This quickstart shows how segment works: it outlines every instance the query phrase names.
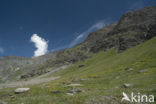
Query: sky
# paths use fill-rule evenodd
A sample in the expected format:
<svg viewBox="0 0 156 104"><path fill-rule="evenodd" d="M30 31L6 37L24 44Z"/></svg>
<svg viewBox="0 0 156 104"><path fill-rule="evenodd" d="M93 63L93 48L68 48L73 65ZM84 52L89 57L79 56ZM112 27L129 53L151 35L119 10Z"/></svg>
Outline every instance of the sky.
<svg viewBox="0 0 156 104"><path fill-rule="evenodd" d="M30 57L43 55L49 52L55 51L66 48L69 48L83 41L88 35L88 34L101 28L104 26L118 21L123 14L135 9L139 9L148 6L156 6L156 0L0 0L0 57L5 56L11 55L18 56Z"/></svg>

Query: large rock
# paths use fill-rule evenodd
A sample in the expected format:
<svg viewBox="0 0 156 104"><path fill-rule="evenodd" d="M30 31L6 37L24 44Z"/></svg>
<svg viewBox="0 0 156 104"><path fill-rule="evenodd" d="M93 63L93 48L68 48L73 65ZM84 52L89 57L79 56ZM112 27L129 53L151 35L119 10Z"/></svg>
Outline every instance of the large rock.
<svg viewBox="0 0 156 104"><path fill-rule="evenodd" d="M16 95L17 94L27 92L31 89L29 88L18 88L16 89L15 90Z"/></svg>

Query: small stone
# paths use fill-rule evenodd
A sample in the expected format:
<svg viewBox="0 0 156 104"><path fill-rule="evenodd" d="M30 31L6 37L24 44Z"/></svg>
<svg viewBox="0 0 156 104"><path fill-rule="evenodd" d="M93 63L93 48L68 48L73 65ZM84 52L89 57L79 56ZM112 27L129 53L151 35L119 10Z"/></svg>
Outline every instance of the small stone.
<svg viewBox="0 0 156 104"><path fill-rule="evenodd" d="M80 68L85 66L85 64L80 64L78 67Z"/></svg>
<svg viewBox="0 0 156 104"><path fill-rule="evenodd" d="M145 69L143 70L138 71L138 73L143 73L148 71Z"/></svg>
<svg viewBox="0 0 156 104"><path fill-rule="evenodd" d="M61 91L57 90L51 92L55 94L61 93Z"/></svg>
<svg viewBox="0 0 156 104"><path fill-rule="evenodd" d="M16 95L17 94L25 92L27 92L31 89L29 88L17 88L15 91Z"/></svg>
<svg viewBox="0 0 156 104"><path fill-rule="evenodd" d="M73 89L71 90L69 90L68 93L75 93L75 90Z"/></svg>
<svg viewBox="0 0 156 104"><path fill-rule="evenodd" d="M9 94L10 98L15 98L15 96L14 95L10 95Z"/></svg>
<svg viewBox="0 0 156 104"><path fill-rule="evenodd" d="M80 84L70 84L66 86L74 87L83 86Z"/></svg>
<svg viewBox="0 0 156 104"><path fill-rule="evenodd" d="M66 93L67 95L71 96L75 95L72 93Z"/></svg>
<svg viewBox="0 0 156 104"><path fill-rule="evenodd" d="M129 88L133 86L132 84L125 84L123 85L125 88Z"/></svg>
<svg viewBox="0 0 156 104"><path fill-rule="evenodd" d="M78 88L74 90L76 91L74 92L81 93L79 92L83 92L85 91L79 88Z"/></svg>
<svg viewBox="0 0 156 104"><path fill-rule="evenodd" d="M115 89L119 89L119 86L116 86Z"/></svg>
<svg viewBox="0 0 156 104"><path fill-rule="evenodd" d="M114 78L118 79L121 77L117 76Z"/></svg>
<svg viewBox="0 0 156 104"><path fill-rule="evenodd" d="M78 80L76 77L75 79L71 80L71 82L77 82Z"/></svg>
<svg viewBox="0 0 156 104"><path fill-rule="evenodd" d="M90 79L79 79L82 81L88 81Z"/></svg>
<svg viewBox="0 0 156 104"><path fill-rule="evenodd" d="M132 68L125 68L126 71L131 71L135 69Z"/></svg>

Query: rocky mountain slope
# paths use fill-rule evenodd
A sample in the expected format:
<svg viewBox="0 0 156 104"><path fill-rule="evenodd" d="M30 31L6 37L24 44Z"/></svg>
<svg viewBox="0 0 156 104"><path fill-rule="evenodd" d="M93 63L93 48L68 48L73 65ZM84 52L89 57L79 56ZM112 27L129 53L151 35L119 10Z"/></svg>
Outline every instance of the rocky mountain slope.
<svg viewBox="0 0 156 104"><path fill-rule="evenodd" d="M81 61L68 67L65 69L44 78L38 79L34 79L22 82L12 83L14 82L4 84L0 84L0 88L4 86L6 88L0 89L0 103L5 104L3 103L12 104L23 104L21 103L28 104L156 104L149 102L145 103L146 97L144 98L144 102L132 103L128 101L121 102L122 97L122 93L124 92L129 95L133 92L136 96L138 92L140 96L141 95L152 95L156 96L156 53L156 37L155 37L141 44L126 50L121 53L118 53L115 48L113 48L105 52L101 51L93 54L93 56L85 61ZM29 92L25 92L16 94L15 92L16 88L11 88L8 86L21 87L21 84L25 85L24 88L30 88ZM48 79L49 81L42 83L38 83L38 80L43 81ZM58 77L59 76L61 77L56 80L51 81L51 79ZM135 98L138 99L138 97ZM33 81L33 86L32 84Z"/></svg>
<svg viewBox="0 0 156 104"><path fill-rule="evenodd" d="M67 63L65 62L71 63L78 62L76 61L82 60L88 57L88 53L91 52L95 53L101 50L107 51L105 50L115 47L120 52L137 45L155 36L155 31L151 31L154 30L155 30L156 22L156 7L147 7L137 11L133 11L123 15L118 23L111 24L107 26L106 26L99 30L90 34L89 35L85 41L80 44L70 49L67 49L59 52L57 56L56 55L57 59L53 62L52 60L52 65L54 65L58 61L59 64L61 59L61 63Z"/></svg>
<svg viewBox="0 0 156 104"><path fill-rule="evenodd" d="M88 37L81 43L72 48L63 50L59 52L58 53L55 58L49 60L38 68L34 69L34 71L32 72L38 73L38 71L41 72L47 68L54 67L71 64L77 62L81 60L84 60L92 56L92 53L94 53L98 52L102 50L107 51L107 50L112 48L115 47L118 52L121 52L127 49L135 46L145 41L150 39L156 35L155 26L156 28L156 7L146 7L140 10L135 10L130 12L123 15L118 23L114 23L104 27L101 29L88 35Z"/></svg>
<svg viewBox="0 0 156 104"><path fill-rule="evenodd" d="M47 55L35 58L18 58L21 60L16 62L15 59L17 58L12 58L6 59L8 58L3 58L0 60L8 60L6 61L2 61L5 63L0 64L1 71L2 69L6 69L13 70L9 67L15 66L15 69L20 69L18 68L26 69L25 73L20 73L20 77L25 78L43 74L48 72L54 69L54 68L75 63L79 61L84 60L92 56L93 53L96 53L102 50L105 51L110 50L108 49L114 48L118 51L116 52L122 52L127 49L135 46L145 41L150 39L156 35L156 29L155 31L156 25L156 7L145 7L145 8L138 10L134 10L128 13L124 14L121 18L119 22L108 25L97 31L93 32L90 34L88 36L83 42L73 47L68 49L62 50L56 53L50 53ZM4 65L8 65L7 67Z"/></svg>
<svg viewBox="0 0 156 104"><path fill-rule="evenodd" d="M0 58L0 82L3 82L9 79L11 80L14 79L14 80L16 79L20 79L20 77L21 75L30 71L37 67L41 64L52 58L54 58L56 56L57 52L51 52L53 53L49 53L43 56L37 57L28 58L24 57L14 56L5 56Z"/></svg>
<svg viewBox="0 0 156 104"><path fill-rule="evenodd" d="M52 104L50 103L59 104L130 104L130 102L128 101L121 102L123 92L129 95L133 92L140 95L152 95L156 96L156 53L156 11L156 7L146 7L139 10L135 10L123 15L119 22L106 26L99 30L88 35L88 37L81 43L72 48L59 51L59 52L50 53L44 56L33 58L26 58L13 56L9 56L0 58L0 71L3 81L19 79L23 79L25 80L0 84L0 103L17 104ZM22 84L30 89L28 92L19 93L15 93L15 88L9 88L12 87L21 87L21 83ZM63 71L59 66L66 66ZM137 103L139 104L144 104L145 102ZM56 78L58 80L52 80Z"/></svg>

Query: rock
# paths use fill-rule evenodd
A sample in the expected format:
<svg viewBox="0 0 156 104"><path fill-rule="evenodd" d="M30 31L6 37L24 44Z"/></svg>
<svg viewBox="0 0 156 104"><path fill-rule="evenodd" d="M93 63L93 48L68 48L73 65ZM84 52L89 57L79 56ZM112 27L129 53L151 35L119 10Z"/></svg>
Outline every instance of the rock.
<svg viewBox="0 0 156 104"><path fill-rule="evenodd" d="M83 86L80 84L70 84L66 86L74 87Z"/></svg>
<svg viewBox="0 0 156 104"><path fill-rule="evenodd" d="M95 74L91 74L93 75L89 75L88 78L99 78L99 76Z"/></svg>
<svg viewBox="0 0 156 104"><path fill-rule="evenodd" d="M58 90L57 90L51 92L54 94L57 94L62 92Z"/></svg>
<svg viewBox="0 0 156 104"><path fill-rule="evenodd" d="M21 79L29 78L31 76L27 75L21 75L20 78Z"/></svg>
<svg viewBox="0 0 156 104"><path fill-rule="evenodd" d="M71 82L77 82L78 80L76 77L75 79L71 80Z"/></svg>
<svg viewBox="0 0 156 104"><path fill-rule="evenodd" d="M119 86L115 86L115 89L119 89Z"/></svg>
<svg viewBox="0 0 156 104"><path fill-rule="evenodd" d="M80 81L88 81L90 79L80 79Z"/></svg>
<svg viewBox="0 0 156 104"><path fill-rule="evenodd" d="M85 66L85 64L80 64L78 67L80 68Z"/></svg>
<svg viewBox="0 0 156 104"><path fill-rule="evenodd" d="M125 68L126 71L131 71L135 69L132 68Z"/></svg>
<svg viewBox="0 0 156 104"><path fill-rule="evenodd" d="M29 88L18 88L16 89L15 90L16 95L17 94L27 92L31 89Z"/></svg>
<svg viewBox="0 0 156 104"><path fill-rule="evenodd" d="M118 79L121 77L117 76L114 78Z"/></svg>
<svg viewBox="0 0 156 104"><path fill-rule="evenodd" d="M70 90L69 89L68 93L74 93L72 94L77 93L83 92L85 91L79 88L74 88Z"/></svg>
<svg viewBox="0 0 156 104"><path fill-rule="evenodd" d="M71 84L71 82L67 82L64 84L69 85Z"/></svg>
<svg viewBox="0 0 156 104"><path fill-rule="evenodd" d="M66 93L67 95L71 96L75 95L72 93Z"/></svg>
<svg viewBox="0 0 156 104"><path fill-rule="evenodd" d="M75 93L75 90L73 89L71 90L69 90L68 93Z"/></svg>
<svg viewBox="0 0 156 104"><path fill-rule="evenodd" d="M76 87L75 92L80 93L80 92L84 92L85 91L79 88L77 88Z"/></svg>
<svg viewBox="0 0 156 104"><path fill-rule="evenodd" d="M143 73L148 71L145 69L143 70L138 71L138 73Z"/></svg>
<svg viewBox="0 0 156 104"><path fill-rule="evenodd" d="M125 83L123 86L126 88L129 88L133 86L134 85L130 84Z"/></svg>
<svg viewBox="0 0 156 104"><path fill-rule="evenodd" d="M13 95L9 95L10 98L15 98L15 96Z"/></svg>

